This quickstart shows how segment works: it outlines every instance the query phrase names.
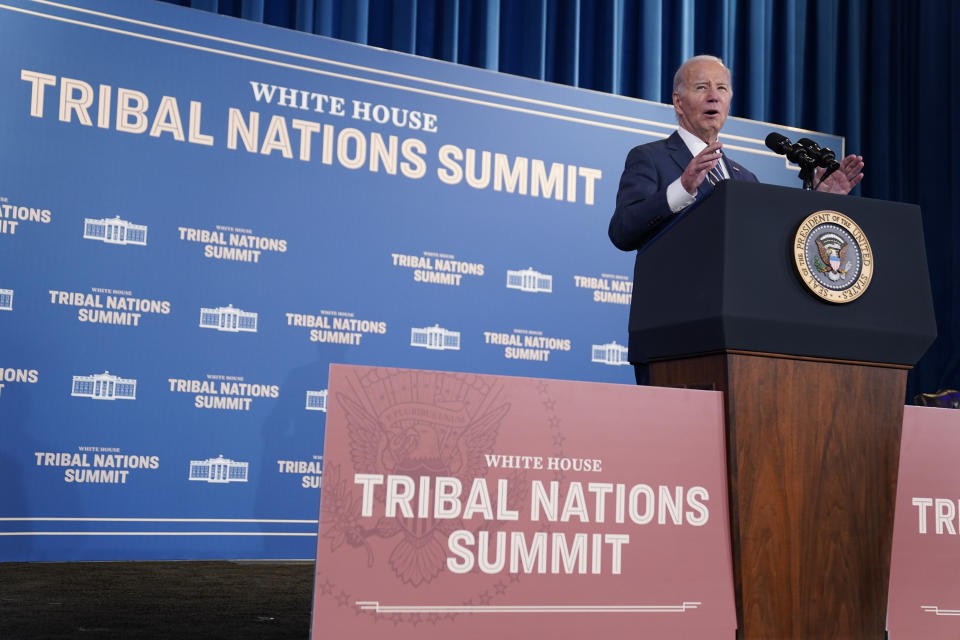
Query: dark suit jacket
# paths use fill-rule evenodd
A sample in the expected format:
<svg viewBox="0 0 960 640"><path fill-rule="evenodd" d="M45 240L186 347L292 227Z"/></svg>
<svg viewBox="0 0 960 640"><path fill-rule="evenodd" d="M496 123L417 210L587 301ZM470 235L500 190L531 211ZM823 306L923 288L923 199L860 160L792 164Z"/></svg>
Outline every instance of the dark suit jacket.
<svg viewBox="0 0 960 640"><path fill-rule="evenodd" d="M666 195L667 187L680 176L693 157L680 135L676 131L666 139L634 147L627 156L616 199L616 207L608 228L609 236L614 245L625 251L640 250L663 230L675 216L670 210ZM754 174L724 154L724 161L731 179L758 182ZM628 357L631 362L644 362L646 359L631 330ZM631 301L630 328L634 326L634 319L643 313L643 306L657 301L638 301L635 296ZM692 207L708 193L708 184L704 182ZM639 264L635 263L634 282L640 277Z"/></svg>

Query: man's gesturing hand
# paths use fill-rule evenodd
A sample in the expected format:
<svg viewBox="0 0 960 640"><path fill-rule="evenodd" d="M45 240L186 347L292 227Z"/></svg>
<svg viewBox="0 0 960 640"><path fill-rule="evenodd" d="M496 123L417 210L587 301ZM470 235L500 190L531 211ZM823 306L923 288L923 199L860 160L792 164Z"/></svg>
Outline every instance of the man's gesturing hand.
<svg viewBox="0 0 960 640"><path fill-rule="evenodd" d="M691 195L696 195L698 187L703 181L708 171L716 166L721 156L719 152L722 145L718 140L709 145L690 161L680 178L682 187Z"/></svg>
<svg viewBox="0 0 960 640"><path fill-rule="evenodd" d="M862 170L864 166L863 157L850 154L840 162L840 169L828 176L826 180L819 182L824 170L818 168L815 178L818 182L816 189L819 191L844 195L850 192L863 178Z"/></svg>

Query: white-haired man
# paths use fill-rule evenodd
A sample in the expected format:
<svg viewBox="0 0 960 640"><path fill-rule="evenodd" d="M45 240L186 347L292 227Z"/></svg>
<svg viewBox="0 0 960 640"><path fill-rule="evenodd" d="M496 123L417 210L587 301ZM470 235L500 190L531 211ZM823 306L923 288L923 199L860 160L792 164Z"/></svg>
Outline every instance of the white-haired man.
<svg viewBox="0 0 960 640"><path fill-rule="evenodd" d="M627 156L616 199L616 207L609 225L609 236L614 245L625 251L639 250L657 235L672 217L707 195L718 182L728 179L757 182L756 175L721 152L723 145L717 138L727 118L733 92L730 71L719 58L702 55L686 60L674 76L673 103L678 123L678 130L665 139L634 147ZM840 168L819 185L818 190L843 194L848 193L862 178L863 158L850 154L840 162ZM647 372L640 346L631 333L628 358L634 364L638 383L647 383ZM631 320L642 311L642 304L635 299L631 303Z"/></svg>

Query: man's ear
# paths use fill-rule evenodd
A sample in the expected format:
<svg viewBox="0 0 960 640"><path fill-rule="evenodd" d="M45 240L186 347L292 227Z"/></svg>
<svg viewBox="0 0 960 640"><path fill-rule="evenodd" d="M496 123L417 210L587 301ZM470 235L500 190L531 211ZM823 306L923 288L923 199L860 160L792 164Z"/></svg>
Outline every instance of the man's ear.
<svg viewBox="0 0 960 640"><path fill-rule="evenodd" d="M679 103L679 94L676 92L674 92L672 98L674 108L676 112L680 115L684 114L683 113Z"/></svg>

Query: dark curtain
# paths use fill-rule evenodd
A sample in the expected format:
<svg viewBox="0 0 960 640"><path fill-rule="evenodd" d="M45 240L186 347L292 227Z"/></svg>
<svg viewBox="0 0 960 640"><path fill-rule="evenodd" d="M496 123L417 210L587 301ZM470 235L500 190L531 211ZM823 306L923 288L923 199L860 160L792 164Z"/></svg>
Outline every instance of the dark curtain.
<svg viewBox="0 0 960 640"><path fill-rule="evenodd" d="M960 94L960 32L960 2L953 0L186 0L166 0L181 5L369 45L555 82L662 102L670 102L674 69L689 56L704 53L720 56L733 71L735 92L731 110L732 115L846 136L846 150L866 157L865 180L858 189L863 196L914 203L922 206L939 337L909 377L908 398L917 392L960 387L960 300L957 276L960 264L960 180L952 181L960 160L951 150L960 148L960 121L951 114Z"/></svg>

